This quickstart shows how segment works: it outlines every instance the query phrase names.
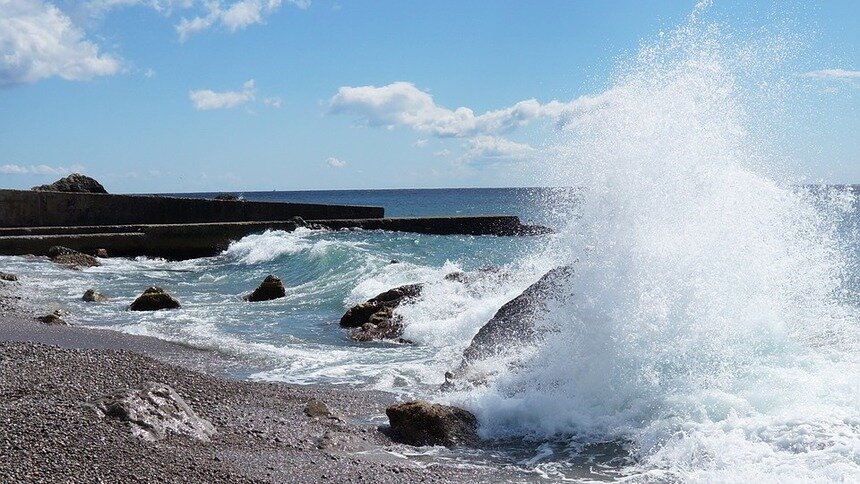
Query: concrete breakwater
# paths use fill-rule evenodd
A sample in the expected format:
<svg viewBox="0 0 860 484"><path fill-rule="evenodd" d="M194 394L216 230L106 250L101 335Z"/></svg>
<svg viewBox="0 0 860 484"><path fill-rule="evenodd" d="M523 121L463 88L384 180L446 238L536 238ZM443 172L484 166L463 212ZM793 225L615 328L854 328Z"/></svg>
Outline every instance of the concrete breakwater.
<svg viewBox="0 0 860 484"><path fill-rule="evenodd" d="M401 218L384 218L383 207L362 206L207 200L173 197L0 190L0 255L45 255L51 246L63 246L92 255L101 248L116 256L145 256L181 259L212 256L226 249L231 242L251 234L271 230L293 231L302 223L334 230L347 229L383 230L445 235L496 235L501 236L530 235L547 232L545 228L520 224L518 216L504 215Z"/></svg>

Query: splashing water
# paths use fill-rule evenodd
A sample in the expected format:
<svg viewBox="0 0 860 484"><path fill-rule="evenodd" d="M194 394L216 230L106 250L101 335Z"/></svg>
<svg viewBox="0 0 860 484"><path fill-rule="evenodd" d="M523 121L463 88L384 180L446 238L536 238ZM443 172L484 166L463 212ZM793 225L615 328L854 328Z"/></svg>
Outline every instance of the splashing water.
<svg viewBox="0 0 860 484"><path fill-rule="evenodd" d="M573 263L577 274L569 288L571 295L541 322L551 333L519 371L502 372L486 387L455 395L450 399L477 412L485 437L525 436L539 440L563 438L575 446L598 442L622 442L637 462L625 471L639 479L732 480L860 480L860 351L857 310L845 304L843 277L851 262L835 223L852 205L851 194L834 190L813 192L791 186L764 152L749 111L758 95L749 91L751 77L768 73L785 53L772 45L736 44L716 26L701 20L705 5L700 5L685 25L643 47L629 64L621 66L611 88L600 96L598 106L566 121L569 138L557 149L558 161L551 165L559 183L582 187L575 213L546 256L561 263Z"/></svg>

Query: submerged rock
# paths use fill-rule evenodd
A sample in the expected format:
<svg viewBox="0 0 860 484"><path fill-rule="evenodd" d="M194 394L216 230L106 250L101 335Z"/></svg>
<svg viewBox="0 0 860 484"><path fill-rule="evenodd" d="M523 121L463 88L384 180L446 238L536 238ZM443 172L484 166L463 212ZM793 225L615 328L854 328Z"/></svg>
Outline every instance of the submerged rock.
<svg viewBox="0 0 860 484"><path fill-rule="evenodd" d="M54 326L65 326L69 324L62 318L69 314L64 311L60 310L56 310L49 314L43 316L37 317L35 319L47 325Z"/></svg>
<svg viewBox="0 0 860 484"><path fill-rule="evenodd" d="M82 295L82 300L86 302L107 302L108 298L102 294L98 292L93 289L89 289Z"/></svg>
<svg viewBox="0 0 860 484"><path fill-rule="evenodd" d="M109 256L108 252L107 250L103 248L98 248L95 254L97 258L108 258Z"/></svg>
<svg viewBox="0 0 860 484"><path fill-rule="evenodd" d="M66 192L89 193L100 193L104 194L108 193L105 189L99 182L92 178L78 173L74 173L51 184L34 187L31 190L38 191L51 191Z"/></svg>
<svg viewBox="0 0 860 484"><path fill-rule="evenodd" d="M0 273L0 280L9 282L13 282L18 281L18 279L17 275L9 273L1 272Z"/></svg>
<svg viewBox="0 0 860 484"><path fill-rule="evenodd" d="M551 270L526 289L518 296L501 307L489 321L479 330L463 353L463 359L458 368L446 375L446 385L450 385L455 380L465 377L475 380L474 376L467 375L471 366L477 361L506 353L534 342L540 335L535 326L536 318L547 311L547 303L552 299L564 296L564 288L573 274L573 267L563 266Z"/></svg>
<svg viewBox="0 0 860 484"><path fill-rule="evenodd" d="M477 418L468 411L456 407L430 403L425 401L417 400L404 403L391 405L385 410L391 426L392 437L396 440L403 443L416 446L441 445L452 447L459 445L472 445L480 441L477 432Z"/></svg>
<svg viewBox="0 0 860 484"><path fill-rule="evenodd" d="M285 289L281 279L273 275L268 275L260 285L249 295L244 297L245 301L254 302L271 300L283 297L286 295Z"/></svg>
<svg viewBox="0 0 860 484"><path fill-rule="evenodd" d="M391 289L376 296L347 310L340 320L340 326L350 328L357 328L350 337L357 341L370 341L382 339L398 339L402 334L402 324L399 317L394 314L394 309L401 304L413 300L418 297L423 289L424 284L410 284Z"/></svg>
<svg viewBox="0 0 860 484"><path fill-rule="evenodd" d="M128 424L133 435L148 441L163 440L169 433L179 434L206 441L215 433L215 428L209 421L198 416L194 410L168 385L159 383L147 382L142 389L121 389L91 402L87 405L96 411L99 416L117 419Z"/></svg>
<svg viewBox="0 0 860 484"><path fill-rule="evenodd" d="M164 309L173 309L180 308L180 303L161 288L152 286L148 288L129 306L129 310L136 311L154 311Z"/></svg>
<svg viewBox="0 0 860 484"><path fill-rule="evenodd" d="M60 246L54 246L48 249L48 257L54 262L68 267L74 269L78 269L82 267L92 267L99 266L102 264L94 257L66 247Z"/></svg>

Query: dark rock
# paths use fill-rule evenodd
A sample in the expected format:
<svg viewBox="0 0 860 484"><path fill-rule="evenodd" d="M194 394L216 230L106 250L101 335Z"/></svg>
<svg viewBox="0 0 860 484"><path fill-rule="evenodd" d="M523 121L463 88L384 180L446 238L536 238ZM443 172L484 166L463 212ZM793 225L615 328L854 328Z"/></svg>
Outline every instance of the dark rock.
<svg viewBox="0 0 860 484"><path fill-rule="evenodd" d="M89 289L82 295L82 300L86 302L107 302L108 298L102 294L98 292L93 289Z"/></svg>
<svg viewBox="0 0 860 484"><path fill-rule="evenodd" d="M400 261L396 259L391 259L393 260L390 260L389 264L399 264L400 262Z"/></svg>
<svg viewBox="0 0 860 484"><path fill-rule="evenodd" d="M129 306L129 310L136 311L152 311L164 309L173 309L180 308L180 303L161 288L157 287L149 287Z"/></svg>
<svg viewBox="0 0 860 484"><path fill-rule="evenodd" d="M108 258L109 256L108 252L105 248L101 248L96 250L96 257L101 258Z"/></svg>
<svg viewBox="0 0 860 484"><path fill-rule="evenodd" d="M54 246L48 249L48 257L54 262L68 267L74 269L78 269L82 267L90 267L99 266L102 264L94 257L66 247L58 246Z"/></svg>
<svg viewBox="0 0 860 484"><path fill-rule="evenodd" d="M90 193L108 193L102 185L97 181L90 177L76 173L74 173L49 185L43 185L31 188L35 191L50 191L67 192Z"/></svg>
<svg viewBox="0 0 860 484"><path fill-rule="evenodd" d="M477 433L477 420L474 415L467 411L456 407L434 404L424 401L417 400L404 403L391 405L385 410L391 426L392 436L398 441L406 444L418 446L435 445L443 445L449 447L460 445L473 445L479 441Z"/></svg>
<svg viewBox="0 0 860 484"><path fill-rule="evenodd" d="M317 399L311 399L307 404L304 409L304 413L309 417L316 418L332 418L333 414L326 404L322 401Z"/></svg>
<svg viewBox="0 0 860 484"><path fill-rule="evenodd" d="M423 284L410 284L391 289L351 308L342 316L340 323L341 327L358 328L350 337L357 341L370 341L382 339L398 339L402 333L402 324L399 317L394 314L394 309L405 302L413 300L419 296L423 288Z"/></svg>
<svg viewBox="0 0 860 484"><path fill-rule="evenodd" d="M213 200L224 201L236 201L241 200L239 199L241 198L236 195L227 193L222 193L215 196Z"/></svg>
<svg viewBox="0 0 860 484"><path fill-rule="evenodd" d="M456 271L448 274L444 276L444 280L449 281L455 282L464 283L468 282L468 278L467 274L461 271Z"/></svg>
<svg viewBox="0 0 860 484"><path fill-rule="evenodd" d="M547 304L550 300L564 296L564 288L573 274L573 267L563 266L551 270L526 289L518 296L501 307L489 321L479 330L463 353L463 359L459 367L450 374L452 379L462 378L468 371L470 366L476 361L498 355L534 342L540 335L534 326L536 318L547 311Z"/></svg>
<svg viewBox="0 0 860 484"><path fill-rule="evenodd" d="M266 301L284 297L286 294L284 286L281 280L277 277L273 275L268 275L260 285L249 295L244 298L247 301L251 302Z"/></svg>
<svg viewBox="0 0 860 484"><path fill-rule="evenodd" d="M209 421L198 416L194 410L169 385L149 382L141 389L122 389L88 403L100 416L117 419L128 424L133 435L148 441L163 440L169 433L179 434L206 441L215 433L215 428Z"/></svg>
<svg viewBox="0 0 860 484"><path fill-rule="evenodd" d="M57 310L52 313L48 314L44 316L36 317L35 319L45 324L52 326L64 326L69 324L63 319L63 316L66 316L68 313L61 310Z"/></svg>
<svg viewBox="0 0 860 484"><path fill-rule="evenodd" d="M13 282L18 281L18 277L14 274L2 272L0 272L0 280L4 281Z"/></svg>

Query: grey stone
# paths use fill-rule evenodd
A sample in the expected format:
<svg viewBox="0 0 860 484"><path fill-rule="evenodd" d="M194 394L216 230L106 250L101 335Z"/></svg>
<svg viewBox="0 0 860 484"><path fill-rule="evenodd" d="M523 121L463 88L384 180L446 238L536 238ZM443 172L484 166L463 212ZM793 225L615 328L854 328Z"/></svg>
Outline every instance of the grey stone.
<svg viewBox="0 0 860 484"><path fill-rule="evenodd" d="M92 178L78 173L74 173L51 184L34 187L31 190L38 191L50 191L65 192L88 193L100 193L104 194L108 193L105 189L99 182Z"/></svg>
<svg viewBox="0 0 860 484"><path fill-rule="evenodd" d="M184 435L207 442L216 431L211 422L198 416L194 410L167 384L148 382L140 389L122 389L88 403L100 416L117 419L128 424L133 435L148 441L163 440L170 433Z"/></svg>
<svg viewBox="0 0 860 484"><path fill-rule="evenodd" d="M268 275L260 285L249 295L244 298L246 301L255 302L271 300L284 297L286 295L285 288L281 280L277 277L273 275Z"/></svg>
<svg viewBox="0 0 860 484"><path fill-rule="evenodd" d="M82 300L86 302L107 302L108 298L102 294L98 292L93 289L89 289L82 295Z"/></svg>
<svg viewBox="0 0 860 484"><path fill-rule="evenodd" d="M129 307L129 310L136 311L152 311L164 309L176 309L181 307L179 301L174 298L161 288L154 286L146 289Z"/></svg>

